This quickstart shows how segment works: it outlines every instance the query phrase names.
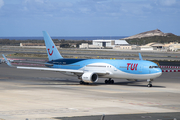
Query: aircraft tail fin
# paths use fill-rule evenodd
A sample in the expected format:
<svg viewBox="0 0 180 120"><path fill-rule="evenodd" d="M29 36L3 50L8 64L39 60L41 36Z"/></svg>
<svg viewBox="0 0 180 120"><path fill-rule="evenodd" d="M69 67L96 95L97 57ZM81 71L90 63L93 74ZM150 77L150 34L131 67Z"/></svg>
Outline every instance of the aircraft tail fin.
<svg viewBox="0 0 180 120"><path fill-rule="evenodd" d="M48 55L49 61L55 60L58 59L62 59L63 58L57 49L54 43L49 35L46 31L43 31L44 41L45 41L46 49Z"/></svg>

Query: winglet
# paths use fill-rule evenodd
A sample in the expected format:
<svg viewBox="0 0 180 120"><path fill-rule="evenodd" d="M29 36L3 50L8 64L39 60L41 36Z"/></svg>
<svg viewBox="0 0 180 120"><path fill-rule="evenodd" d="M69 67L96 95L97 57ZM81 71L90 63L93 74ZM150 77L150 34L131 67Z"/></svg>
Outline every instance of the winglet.
<svg viewBox="0 0 180 120"><path fill-rule="evenodd" d="M141 57L141 53L139 53L139 60L143 60L142 55Z"/></svg>
<svg viewBox="0 0 180 120"><path fill-rule="evenodd" d="M2 55L4 58L8 66L13 67L14 67L7 59L4 55L3 53Z"/></svg>

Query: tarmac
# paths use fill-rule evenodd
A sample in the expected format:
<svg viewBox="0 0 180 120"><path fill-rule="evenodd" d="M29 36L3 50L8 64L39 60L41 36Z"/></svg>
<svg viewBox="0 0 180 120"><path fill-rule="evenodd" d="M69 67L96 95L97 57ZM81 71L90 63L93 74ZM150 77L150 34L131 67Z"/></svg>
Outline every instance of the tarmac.
<svg viewBox="0 0 180 120"><path fill-rule="evenodd" d="M77 57L84 58L88 58L100 59L98 58L107 59L139 59L139 55L138 55L140 52L144 60L161 60L176 61L180 61L180 55L179 57L180 52L176 52L158 51L150 51L132 50L125 50L107 49L87 49L69 48L61 48L59 50L62 56L66 57L75 58L79 58ZM34 48L24 48L17 46L0 46L0 56L1 58L1 54L10 54L19 53L34 54L43 55L47 55L46 49Z"/></svg>
<svg viewBox="0 0 180 120"><path fill-rule="evenodd" d="M4 63L0 65L0 120L101 120L103 114L105 115L104 120L150 120L180 120L180 73L163 73L162 76L154 80L152 88L147 88L147 81L130 82L123 79L114 79L116 84L110 85L104 84L104 79L101 79L96 83L88 85L80 85L77 77L71 76L67 76L61 73L57 72L27 70L24 70L9 67Z"/></svg>

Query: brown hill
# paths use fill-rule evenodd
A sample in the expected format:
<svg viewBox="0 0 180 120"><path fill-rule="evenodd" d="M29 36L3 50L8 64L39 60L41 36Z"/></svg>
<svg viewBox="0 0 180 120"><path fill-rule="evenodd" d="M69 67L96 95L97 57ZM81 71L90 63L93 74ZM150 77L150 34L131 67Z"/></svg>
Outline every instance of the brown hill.
<svg viewBox="0 0 180 120"><path fill-rule="evenodd" d="M175 35L171 33L164 33L158 29L154 30L153 30L141 33L134 35L123 39L127 40L131 39L135 39L140 38L138 39L146 37L161 36L166 36Z"/></svg>

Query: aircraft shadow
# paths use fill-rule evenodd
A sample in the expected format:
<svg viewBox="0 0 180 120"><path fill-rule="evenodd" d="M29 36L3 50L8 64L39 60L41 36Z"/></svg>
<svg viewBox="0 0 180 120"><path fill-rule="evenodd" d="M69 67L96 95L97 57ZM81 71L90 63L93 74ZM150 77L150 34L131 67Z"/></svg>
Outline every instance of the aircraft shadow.
<svg viewBox="0 0 180 120"><path fill-rule="evenodd" d="M99 85L115 85L124 86L128 86L141 87L147 87L147 82L142 81L124 81L122 82L116 82L113 84L97 83L94 84ZM153 87L160 88L167 88L164 86L158 86L154 84L153 83ZM144 85L138 83L142 83L143 82Z"/></svg>
<svg viewBox="0 0 180 120"><path fill-rule="evenodd" d="M39 80L40 83L32 84L35 85L64 85L79 86L96 86L109 85L113 85L126 86L141 87L147 87L147 82L142 81L130 81L116 82L113 84L107 84L100 82L95 83L83 84L79 84L79 81L77 80L71 80L65 79L67 80L48 80L42 81L44 80ZM160 86L153 84L153 87L156 88L167 88L164 86ZM141 83L142 83L143 82L143 84L138 84Z"/></svg>

